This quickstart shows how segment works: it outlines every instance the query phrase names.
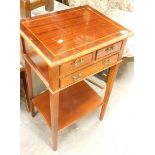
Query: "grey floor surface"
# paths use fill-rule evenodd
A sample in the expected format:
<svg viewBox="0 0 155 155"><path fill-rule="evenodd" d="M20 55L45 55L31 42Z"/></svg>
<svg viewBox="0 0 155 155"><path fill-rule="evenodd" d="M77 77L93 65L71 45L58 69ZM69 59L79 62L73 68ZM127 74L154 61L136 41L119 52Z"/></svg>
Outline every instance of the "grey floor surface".
<svg viewBox="0 0 155 155"><path fill-rule="evenodd" d="M59 142L58 149L55 153L51 147L51 134L49 129L39 113L33 118L31 117L30 113L26 112L23 103L21 103L20 122L20 127L21 131L20 136L20 149L21 155L68 155L127 155L132 154L130 150L131 144L133 140L131 135L130 130L132 130L131 120L133 104L132 105L134 94L133 95L134 67L134 63L128 63L120 68L113 89L107 109L104 119L101 123L98 118L99 116L100 109L88 115L69 127L63 130L59 134ZM102 97L104 91L90 84L97 93Z"/></svg>

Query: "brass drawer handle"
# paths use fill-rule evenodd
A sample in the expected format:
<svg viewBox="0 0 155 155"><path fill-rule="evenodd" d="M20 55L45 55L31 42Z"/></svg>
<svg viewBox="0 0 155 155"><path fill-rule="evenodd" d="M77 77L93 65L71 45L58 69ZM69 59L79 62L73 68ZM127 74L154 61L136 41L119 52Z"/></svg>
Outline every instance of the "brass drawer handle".
<svg viewBox="0 0 155 155"><path fill-rule="evenodd" d="M109 65L111 63L111 59L107 59L103 61L103 65Z"/></svg>
<svg viewBox="0 0 155 155"><path fill-rule="evenodd" d="M72 65L74 66L72 67L79 67L81 64L82 63L84 62L84 59L82 58L75 60Z"/></svg>
<svg viewBox="0 0 155 155"><path fill-rule="evenodd" d="M76 74L78 75L73 75L72 77L73 81L76 81L81 79L81 74Z"/></svg>
<svg viewBox="0 0 155 155"><path fill-rule="evenodd" d="M108 47L104 50L108 53L114 49L114 47L112 46Z"/></svg>

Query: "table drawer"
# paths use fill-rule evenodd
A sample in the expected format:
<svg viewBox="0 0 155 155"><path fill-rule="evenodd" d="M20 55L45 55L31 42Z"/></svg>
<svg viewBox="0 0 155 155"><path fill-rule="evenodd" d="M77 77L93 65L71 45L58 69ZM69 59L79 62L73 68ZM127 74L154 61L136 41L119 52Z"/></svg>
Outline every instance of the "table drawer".
<svg viewBox="0 0 155 155"><path fill-rule="evenodd" d="M91 62L93 57L93 54L91 53L89 54L88 54L73 60L68 62L61 65L61 73L59 74L63 75L66 75L75 71L81 67Z"/></svg>
<svg viewBox="0 0 155 155"><path fill-rule="evenodd" d="M96 59L100 58L112 53L119 51L121 49L122 41L117 43L116 43L106 47L102 49L98 50L97 51Z"/></svg>
<svg viewBox="0 0 155 155"><path fill-rule="evenodd" d="M81 70L76 72L61 79L60 80L61 88L65 87L73 83L81 80L88 76L94 74L92 73L96 73L101 70L108 67L117 62L118 54L116 54L112 56L104 59L105 60L102 60L92 65Z"/></svg>

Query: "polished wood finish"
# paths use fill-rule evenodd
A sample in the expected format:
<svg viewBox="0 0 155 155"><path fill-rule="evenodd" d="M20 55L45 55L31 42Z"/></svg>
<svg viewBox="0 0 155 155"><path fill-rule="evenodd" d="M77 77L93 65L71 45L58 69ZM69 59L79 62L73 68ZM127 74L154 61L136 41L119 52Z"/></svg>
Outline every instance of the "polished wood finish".
<svg viewBox="0 0 155 155"><path fill-rule="evenodd" d="M52 135L53 149L56 150L57 150L58 132L58 128L59 122L58 120L59 116L58 118L59 112L59 92L55 94L53 94L49 93L50 110L50 116L49 114L50 118L51 122L50 121L51 125L51 131ZM45 100L42 102L40 103L45 103Z"/></svg>
<svg viewBox="0 0 155 155"><path fill-rule="evenodd" d="M61 76L63 76L69 74L76 71L77 70L81 69L79 68L87 64L90 64L93 58L93 53L89 53L91 54L88 54L84 56L78 58L68 62L61 65L61 74L60 72Z"/></svg>
<svg viewBox="0 0 155 155"><path fill-rule="evenodd" d="M107 83L106 89L103 101L103 103L100 115L100 120L102 120L104 115L107 104L111 93L112 88L114 83L115 77L116 77L119 66L119 64L116 65L111 67L109 73Z"/></svg>
<svg viewBox="0 0 155 155"><path fill-rule="evenodd" d="M49 114L51 121L51 128L52 138L53 146L53 150L57 150L58 133L58 125L59 121L58 123L59 107L59 92L58 92L54 94L50 93L49 95L50 109L50 116ZM49 84L52 89L55 90L59 89L59 66L55 66L51 68L51 67L48 68L49 78Z"/></svg>
<svg viewBox="0 0 155 155"><path fill-rule="evenodd" d="M49 78L49 84L50 88L54 91L59 89L59 84L60 86L59 81L59 66L53 66L55 67L50 67L48 68Z"/></svg>
<svg viewBox="0 0 155 155"><path fill-rule="evenodd" d="M33 118L35 115L35 111L33 103L32 104L33 92L32 81L31 68L29 64L28 65L27 61L25 61L25 69L27 82L28 88L28 93L31 110L32 116Z"/></svg>
<svg viewBox="0 0 155 155"><path fill-rule="evenodd" d="M118 54L117 54L115 55L114 55L98 62L97 63L83 69L67 76L64 79L63 77L60 81L62 82L60 82L61 88L65 87L72 84L73 83L78 82L76 81L80 81L82 80L88 76L96 73L99 72L99 71L104 69L113 65L117 62Z"/></svg>
<svg viewBox="0 0 155 155"><path fill-rule="evenodd" d="M122 54L125 48L125 47L127 40L128 39L124 39L122 44L121 47L120 52L119 50L119 55L118 59L121 59L122 60L120 64L121 65L125 64L129 62L131 62L135 59L132 57L123 57L122 59ZM109 71L108 73L108 71L109 69L105 70L104 70L97 74L96 76L101 79L105 81L106 82L107 82L108 76Z"/></svg>
<svg viewBox="0 0 155 155"><path fill-rule="evenodd" d="M48 71L48 67L41 59L40 61L40 57L38 55L34 55L34 50L33 52L28 51L29 54L26 54L25 53L24 58L29 64L30 66L31 64L31 67L40 78L42 81L52 94L55 92L55 93L58 91L54 91L50 88L49 83ZM104 66L104 68L102 66L104 65L100 64L102 65L98 65L102 67L97 68L95 67L96 72L92 72L91 76L92 75L95 74L103 70L103 69L106 69L110 67L111 66ZM59 91L60 91L64 89L65 88L67 88L65 87L63 88L59 88L58 92ZM84 79L82 79L82 78L78 80L80 81ZM122 61L118 61L117 63L118 63ZM75 83L78 82L79 81L75 81ZM69 84L71 85L74 84L74 83ZM60 74L60 78L62 78L61 76ZM101 59L100 62L102 63ZM89 64L88 66L90 66ZM101 87L103 87L102 85Z"/></svg>
<svg viewBox="0 0 155 155"><path fill-rule="evenodd" d="M122 54L127 38L134 34L130 31L122 26L88 6L79 7L39 16L25 20L21 20L21 35L25 48L24 59L26 63L27 72L29 72L28 77L31 76L30 71L30 66L40 78L46 86L48 90L33 98L32 110L33 112L33 104L36 107L46 121L52 132L53 149L57 150L58 130L63 128L73 123L90 112L91 112L101 105L102 105L102 109L100 119L103 119L104 110L107 104L115 77L118 69L118 64L121 62ZM87 79L91 75L93 75L107 68L112 68L109 77L107 85L105 97L103 101L101 99L83 80ZM31 78L27 78L31 90ZM110 49L110 53L106 51Z"/></svg>
<svg viewBox="0 0 155 155"><path fill-rule="evenodd" d="M29 42L29 43L42 58L49 66L58 65L67 62L76 58L87 54L105 47L112 44L120 41L128 37L133 35L133 33L127 29L117 23L113 21L109 18L101 14L92 8L88 6L84 6L61 11L54 13L33 17L30 19L25 20L21 20L21 34L23 38Z"/></svg>
<svg viewBox="0 0 155 155"><path fill-rule="evenodd" d="M60 92L59 97L60 95L59 102L59 118L58 116L59 122L58 120L59 124L58 126L59 130L64 128L75 122L77 120L96 109L102 104L102 100L94 90L90 88L86 82L82 81L72 86L67 88ZM41 94L37 96L33 99L33 102L36 107L38 110L42 115L49 127L51 127L51 123L50 110L50 99L49 95L50 95L49 91L46 91Z"/></svg>
<svg viewBox="0 0 155 155"><path fill-rule="evenodd" d="M116 52L120 50L122 45L122 42L117 42L119 43L116 43L112 45L111 45L99 50L97 50L97 54L96 59L98 59L105 56L106 55Z"/></svg>
<svg viewBox="0 0 155 155"><path fill-rule="evenodd" d="M119 55L118 59L122 59L122 55L125 48L126 42L127 42L127 38L123 40L120 51L119 50Z"/></svg>
<svg viewBox="0 0 155 155"><path fill-rule="evenodd" d="M28 66L27 65L27 62L24 61L24 58L23 60L23 64L25 64L25 66L23 66L20 68L20 78L22 82L21 82L24 88L24 92L26 100L25 102L26 102L27 111L31 111L32 107L33 108L31 104L31 100L33 95L32 90L32 85L31 72L31 68ZM26 55L26 48L24 40L21 36L20 39L20 51L22 58L25 53ZM25 67L26 65L27 67L26 69Z"/></svg>
<svg viewBox="0 0 155 155"><path fill-rule="evenodd" d="M52 11L54 8L54 0L20 0L20 10L21 18L30 18L31 16L31 11L42 6L45 6L45 9L48 11Z"/></svg>
<svg viewBox="0 0 155 155"><path fill-rule="evenodd" d="M21 66L20 71L20 96L24 96L25 102L25 107L28 112L30 112L30 105L28 93L28 89L27 84L25 71L23 66L22 68Z"/></svg>
<svg viewBox="0 0 155 155"><path fill-rule="evenodd" d="M20 0L20 17L23 18L30 18L31 16L30 2L30 0Z"/></svg>
<svg viewBox="0 0 155 155"><path fill-rule="evenodd" d="M21 92L20 96L22 93L25 98L25 105L26 109L28 112L31 111L30 105L31 105L30 101L31 103L29 96L28 87L26 78L27 76L26 77L26 72L24 66L22 65L20 65L20 94ZM24 40L21 36L20 39L20 53L22 57L26 52L24 41Z"/></svg>

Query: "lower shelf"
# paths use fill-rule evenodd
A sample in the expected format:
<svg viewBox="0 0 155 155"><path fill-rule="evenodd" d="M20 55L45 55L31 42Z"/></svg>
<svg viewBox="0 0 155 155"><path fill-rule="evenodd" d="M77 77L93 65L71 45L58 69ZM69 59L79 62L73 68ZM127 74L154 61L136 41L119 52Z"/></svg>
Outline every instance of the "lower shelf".
<svg viewBox="0 0 155 155"><path fill-rule="evenodd" d="M102 104L102 100L98 95L86 82L82 81L72 86L67 88L60 92L59 115L59 129L61 129L72 124L73 123L77 120L89 113L95 110ZM32 102L33 102L35 106L42 115L50 128L51 126L50 110L49 95L49 91L46 91L41 94L35 97Z"/></svg>

